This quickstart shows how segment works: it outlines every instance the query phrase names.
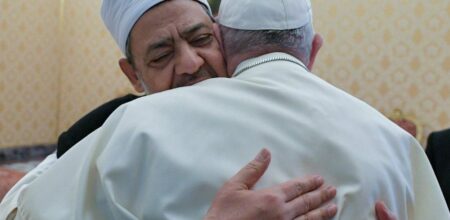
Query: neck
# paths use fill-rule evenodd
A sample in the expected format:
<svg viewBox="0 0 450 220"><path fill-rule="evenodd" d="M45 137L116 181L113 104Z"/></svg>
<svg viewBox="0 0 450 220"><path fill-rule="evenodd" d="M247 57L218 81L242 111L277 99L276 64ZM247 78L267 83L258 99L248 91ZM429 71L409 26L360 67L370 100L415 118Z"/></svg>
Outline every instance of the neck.
<svg viewBox="0 0 450 220"><path fill-rule="evenodd" d="M227 54L227 72L229 77L231 77L240 63L246 60L260 56L270 53L277 52L281 52L289 54L295 57L300 60L302 60L302 58L298 52L293 51L284 49L276 48L266 48L262 49L252 50L251 51L243 53L237 54Z"/></svg>

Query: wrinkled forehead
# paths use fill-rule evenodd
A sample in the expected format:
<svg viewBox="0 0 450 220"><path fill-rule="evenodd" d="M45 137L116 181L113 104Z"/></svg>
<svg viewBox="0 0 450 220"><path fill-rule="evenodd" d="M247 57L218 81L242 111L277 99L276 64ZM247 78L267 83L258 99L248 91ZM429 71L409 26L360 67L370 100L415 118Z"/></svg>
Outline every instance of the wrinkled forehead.
<svg viewBox="0 0 450 220"><path fill-rule="evenodd" d="M181 33L187 29L199 24L203 24L208 27L212 28L213 21L211 17L208 13L208 9L200 3L196 1L180 0L173 0L169 1L164 1L146 12L141 16L134 26L130 34L133 39L136 38L143 37L148 40L159 40L156 38L167 37L168 33L175 28L177 32Z"/></svg>

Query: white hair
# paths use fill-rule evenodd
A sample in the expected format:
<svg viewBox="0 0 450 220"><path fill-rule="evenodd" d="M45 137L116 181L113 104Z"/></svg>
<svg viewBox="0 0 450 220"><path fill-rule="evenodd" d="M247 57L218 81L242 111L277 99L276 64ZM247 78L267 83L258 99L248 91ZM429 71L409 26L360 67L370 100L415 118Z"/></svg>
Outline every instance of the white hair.
<svg viewBox="0 0 450 220"><path fill-rule="evenodd" d="M287 30L240 30L227 27L220 25L221 32L223 40L225 55L227 57L231 57L237 54L257 50L268 48L277 48L295 52L300 54L300 60L306 65L308 65L311 51L314 34L314 30L311 22L299 28Z"/></svg>

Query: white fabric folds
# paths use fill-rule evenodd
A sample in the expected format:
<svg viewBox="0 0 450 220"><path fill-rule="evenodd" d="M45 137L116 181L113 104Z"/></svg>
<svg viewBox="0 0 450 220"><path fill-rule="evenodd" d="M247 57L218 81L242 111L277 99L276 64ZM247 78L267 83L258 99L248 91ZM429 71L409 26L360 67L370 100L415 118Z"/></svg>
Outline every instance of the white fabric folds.
<svg viewBox="0 0 450 220"><path fill-rule="evenodd" d="M264 146L272 152L272 161L269 169L257 185L256 189L268 187L294 178L312 174L321 174L327 183L338 187L335 201L340 209L335 219L352 220L375 220L374 205L377 200L385 201L399 219L419 220L430 219L450 219L449 213L439 186L422 148L414 138L368 105L306 71L295 58L283 53L272 53L242 63L236 71L245 70L240 74L231 79L223 78L211 79L192 86L172 90L141 98L122 106L114 112L104 125L72 148L50 168L22 191L18 201L17 220L25 219L48 220L73 219L93 220L110 219L168 219L172 220L202 219L217 191L226 181L257 154Z"/></svg>

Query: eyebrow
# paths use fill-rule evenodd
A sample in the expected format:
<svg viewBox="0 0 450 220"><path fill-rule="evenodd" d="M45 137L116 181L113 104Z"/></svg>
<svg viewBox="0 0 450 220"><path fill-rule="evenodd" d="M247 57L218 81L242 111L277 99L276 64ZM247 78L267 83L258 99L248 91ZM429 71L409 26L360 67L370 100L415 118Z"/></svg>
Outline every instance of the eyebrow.
<svg viewBox="0 0 450 220"><path fill-rule="evenodd" d="M150 53L154 50L166 47L172 44L173 40L173 38L171 37L167 37L149 45L146 50L145 55L145 60L148 60ZM186 38L192 35L199 30L203 28L207 28L209 27L205 24L203 23L199 23L189 27L182 31L180 35L181 35L182 38Z"/></svg>
<svg viewBox="0 0 450 220"><path fill-rule="evenodd" d="M164 38L160 40L155 43L149 45L148 48L149 49L158 49L166 46L172 42L172 38L171 37L168 37Z"/></svg>
<svg viewBox="0 0 450 220"><path fill-rule="evenodd" d="M181 36L184 38L186 38L191 35L198 31L199 30L203 28L208 28L208 25L207 25L203 23L199 23L194 25L193 25L187 28L181 32Z"/></svg>
<svg viewBox="0 0 450 220"><path fill-rule="evenodd" d="M172 43L173 39L171 37L167 37L149 45L146 50L145 55L145 59L147 60L151 52L154 50L166 47L170 45Z"/></svg>

